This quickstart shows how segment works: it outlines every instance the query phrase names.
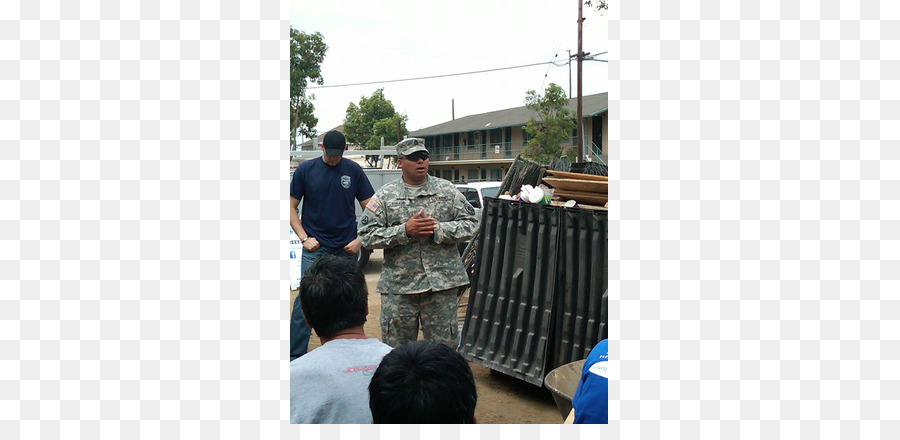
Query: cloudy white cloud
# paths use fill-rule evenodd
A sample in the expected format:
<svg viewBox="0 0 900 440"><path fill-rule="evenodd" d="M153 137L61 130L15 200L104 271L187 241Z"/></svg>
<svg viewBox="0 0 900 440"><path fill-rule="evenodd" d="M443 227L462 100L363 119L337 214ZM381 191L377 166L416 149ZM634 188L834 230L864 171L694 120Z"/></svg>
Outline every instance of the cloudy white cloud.
<svg viewBox="0 0 900 440"><path fill-rule="evenodd" d="M326 85L332 85L429 76L506 67L554 60L561 64L568 58L567 50L577 51L577 4L576 0L551 2L536 0L504 1L402 1L380 2L354 1L293 1L290 21L293 28L306 32L321 32L329 49L321 68ZM398 111L409 116L407 127L414 130L451 120L451 100L455 100L455 116L459 117L523 105L527 90L542 90L552 81L569 90L569 68L543 65L511 70L435 79L310 90L316 97L314 102L321 132L341 124L348 105L381 87ZM607 50L606 14L584 7L583 51L596 54ZM585 95L607 91L607 62L588 61L583 64L583 91ZM576 69L573 61L571 91L576 94Z"/></svg>

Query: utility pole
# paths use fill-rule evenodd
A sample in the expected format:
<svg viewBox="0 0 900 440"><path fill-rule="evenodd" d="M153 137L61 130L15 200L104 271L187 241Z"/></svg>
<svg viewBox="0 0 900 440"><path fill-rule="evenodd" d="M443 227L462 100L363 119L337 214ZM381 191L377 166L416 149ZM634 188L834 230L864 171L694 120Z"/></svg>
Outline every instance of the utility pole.
<svg viewBox="0 0 900 440"><path fill-rule="evenodd" d="M577 146L578 162L584 162L583 141L582 114L582 60L583 56L582 49L582 30L583 16L582 7L583 0L578 0L578 39L577 43L578 47L577 60L577 95L576 108L577 112L576 121Z"/></svg>
<svg viewBox="0 0 900 440"><path fill-rule="evenodd" d="M572 77L571 64L571 51L567 49L568 56L568 60L569 80L568 97L571 98L572 96L571 86L572 84L572 80L571 75Z"/></svg>

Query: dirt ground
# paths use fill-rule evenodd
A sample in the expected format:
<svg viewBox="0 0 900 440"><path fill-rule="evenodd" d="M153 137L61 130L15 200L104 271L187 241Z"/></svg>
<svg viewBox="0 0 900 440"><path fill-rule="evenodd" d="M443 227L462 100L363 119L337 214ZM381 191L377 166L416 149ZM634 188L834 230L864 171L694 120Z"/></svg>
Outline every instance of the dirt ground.
<svg viewBox="0 0 900 440"><path fill-rule="evenodd" d="M474 363L470 363L475 378L478 397L475 415L479 423L500 424L561 424L563 420L549 391ZM380 295L375 292L375 287L380 277L382 258L382 251L376 250L371 256L369 263L364 270L369 290L369 313L365 329L367 336L381 339L379 323L380 309ZM320 346L320 342L313 331L309 346L310 351ZM291 307L297 295L297 290L290 291ZM289 319L291 308L286 313ZM461 314L465 313L463 307Z"/></svg>

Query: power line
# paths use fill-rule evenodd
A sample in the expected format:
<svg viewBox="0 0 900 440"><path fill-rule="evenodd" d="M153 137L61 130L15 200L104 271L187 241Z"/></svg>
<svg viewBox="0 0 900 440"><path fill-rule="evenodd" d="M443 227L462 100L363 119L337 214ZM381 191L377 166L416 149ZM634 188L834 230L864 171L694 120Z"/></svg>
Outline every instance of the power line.
<svg viewBox="0 0 900 440"><path fill-rule="evenodd" d="M336 85L325 85L306 88L310 90L314 89L329 88L352 86L377 84L417 80L438 78L464 75L482 73L505 70L549 64L560 66L552 61L548 61L546 62L542 62L530 64L475 71L469 72L458 73L438 75L422 77L388 80Z"/></svg>
<svg viewBox="0 0 900 440"><path fill-rule="evenodd" d="M600 59L596 58L600 55L603 55L609 53L606 51L596 54L594 54L589 57L584 58L585 61L592 61L607 62L609 61L604 59Z"/></svg>
<svg viewBox="0 0 900 440"><path fill-rule="evenodd" d="M548 66L542 81L542 86L541 84L540 90L544 90L544 86L546 82L551 67L549 64ZM555 50L553 59L551 59L550 64L555 65L554 61L557 57L559 52L559 48L562 44L562 42L560 42Z"/></svg>

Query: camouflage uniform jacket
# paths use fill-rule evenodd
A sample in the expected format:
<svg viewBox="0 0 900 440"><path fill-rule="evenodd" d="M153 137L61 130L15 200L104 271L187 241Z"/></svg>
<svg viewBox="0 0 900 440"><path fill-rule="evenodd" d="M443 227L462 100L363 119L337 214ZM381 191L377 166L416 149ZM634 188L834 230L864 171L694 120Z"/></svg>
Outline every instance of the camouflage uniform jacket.
<svg viewBox="0 0 900 440"><path fill-rule="evenodd" d="M473 208L451 182L428 175L427 182L420 186L408 186L400 179L386 184L376 192L360 219L358 226L358 236L364 246L369 249L384 248L384 259L382 273L376 288L377 293L411 294L449 289L466 285L469 281L457 249L456 243L469 241L476 232L477 222ZM437 220L438 224L433 236L414 238L406 236L405 222L422 208L425 214Z"/></svg>

